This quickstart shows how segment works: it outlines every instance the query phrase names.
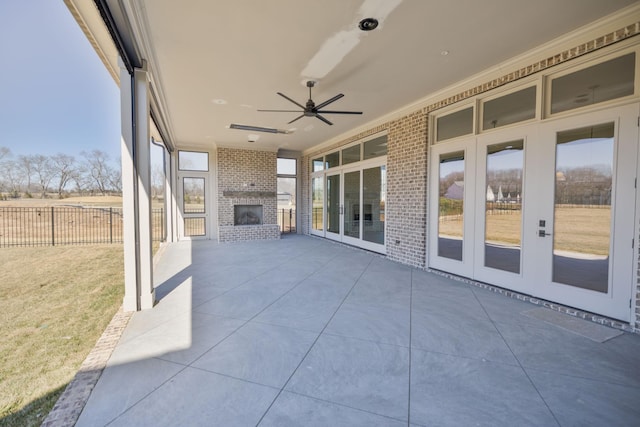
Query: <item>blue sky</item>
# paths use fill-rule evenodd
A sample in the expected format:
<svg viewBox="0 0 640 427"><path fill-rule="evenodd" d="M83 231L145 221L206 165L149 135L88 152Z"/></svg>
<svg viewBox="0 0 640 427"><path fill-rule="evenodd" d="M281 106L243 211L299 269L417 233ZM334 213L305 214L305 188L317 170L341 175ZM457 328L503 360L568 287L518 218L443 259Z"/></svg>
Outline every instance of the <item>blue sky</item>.
<svg viewBox="0 0 640 427"><path fill-rule="evenodd" d="M107 153L116 162L120 155L120 110L119 89L78 26L62 0L0 0L0 55L2 62L0 69L0 145L9 148L14 156L25 154L42 154L49 155L61 152L79 157L80 151L98 149Z"/></svg>

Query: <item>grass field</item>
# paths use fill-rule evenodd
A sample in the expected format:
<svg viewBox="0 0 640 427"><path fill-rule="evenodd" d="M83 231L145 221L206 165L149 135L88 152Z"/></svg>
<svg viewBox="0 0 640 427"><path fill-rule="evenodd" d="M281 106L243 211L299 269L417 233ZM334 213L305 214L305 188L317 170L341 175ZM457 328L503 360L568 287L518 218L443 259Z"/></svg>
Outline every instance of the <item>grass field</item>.
<svg viewBox="0 0 640 427"><path fill-rule="evenodd" d="M122 207L122 197L118 196L85 196L81 197L70 197L62 199L54 198L47 198L43 199L37 198L29 198L11 199L0 201L0 207L42 207L68 205L76 205L90 207ZM152 200L152 208L161 208L164 206L162 200Z"/></svg>
<svg viewBox="0 0 640 427"><path fill-rule="evenodd" d="M607 255L609 251L609 240L611 221L611 208L567 207L557 207L553 233L554 237L554 249L564 251L598 255ZM520 210L507 213L487 215L486 224L486 240L494 243L513 244L519 244L522 217ZM448 236L461 237L463 224L462 217L449 218L439 223L439 234ZM537 230L537 224L534 224L534 229Z"/></svg>
<svg viewBox="0 0 640 427"><path fill-rule="evenodd" d="M32 426L40 425L99 337L121 304L123 295L123 250L121 245L98 245L32 248L0 248L0 426Z"/></svg>

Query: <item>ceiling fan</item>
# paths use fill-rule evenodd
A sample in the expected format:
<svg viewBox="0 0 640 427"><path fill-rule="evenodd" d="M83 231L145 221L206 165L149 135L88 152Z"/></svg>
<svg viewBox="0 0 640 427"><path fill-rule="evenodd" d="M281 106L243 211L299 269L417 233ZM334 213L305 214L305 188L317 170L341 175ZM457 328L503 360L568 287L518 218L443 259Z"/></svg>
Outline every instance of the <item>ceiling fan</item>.
<svg viewBox="0 0 640 427"><path fill-rule="evenodd" d="M333 125L333 123L321 115L319 114L362 114L362 112L350 111L320 110L323 108L341 98L345 95L341 93L316 106L311 96L311 91L316 82L309 80L305 83L309 90L309 98L305 106L302 105L280 92L276 93L301 108L303 110L267 110L259 109L260 112L302 112L302 114L289 122L287 123L290 124L298 120L303 117L315 117L329 125Z"/></svg>

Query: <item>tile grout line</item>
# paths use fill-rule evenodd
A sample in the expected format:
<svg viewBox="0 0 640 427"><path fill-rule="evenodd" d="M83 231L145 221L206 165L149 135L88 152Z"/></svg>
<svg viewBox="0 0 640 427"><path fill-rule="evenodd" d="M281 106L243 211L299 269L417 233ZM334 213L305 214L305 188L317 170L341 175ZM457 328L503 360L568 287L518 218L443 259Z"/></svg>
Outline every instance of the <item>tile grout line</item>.
<svg viewBox="0 0 640 427"><path fill-rule="evenodd" d="M403 420L386 415L359 408L351 406L345 404L324 399L308 395L298 392L290 390L286 392L314 400L350 409L388 419L402 422Z"/></svg>
<svg viewBox="0 0 640 427"><path fill-rule="evenodd" d="M315 346L317 342L342 306L369 267L373 261L373 256L354 283L332 315L328 320L311 345L285 383L265 411L256 425L256 427L259 426L265 417L291 380L308 356L311 351Z"/></svg>
<svg viewBox="0 0 640 427"><path fill-rule="evenodd" d="M413 278L414 268L411 269L410 284L409 314L409 350L408 371L409 375L408 382L408 396L407 419L407 426L410 427L411 425L411 387L412 349L412 314L413 308L412 304L413 288Z"/></svg>
<svg viewBox="0 0 640 427"><path fill-rule="evenodd" d="M509 344L504 336L497 326L495 321L493 319L489 314L484 306L478 297L474 289L470 288L475 299L482 308L487 317L490 321L492 325L503 341L517 362L519 367L525 375L527 379L538 395L553 418L556 422L558 426L562 426L556 415L550 407L547 402L542 395L540 391L533 381L529 374L524 367L512 348Z"/></svg>

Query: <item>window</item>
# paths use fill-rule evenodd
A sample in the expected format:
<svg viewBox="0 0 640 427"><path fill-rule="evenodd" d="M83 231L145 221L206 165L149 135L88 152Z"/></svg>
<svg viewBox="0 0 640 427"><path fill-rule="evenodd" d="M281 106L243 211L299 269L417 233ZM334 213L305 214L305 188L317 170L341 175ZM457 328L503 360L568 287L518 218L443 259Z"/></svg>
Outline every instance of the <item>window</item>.
<svg viewBox="0 0 640 427"><path fill-rule="evenodd" d="M324 169L324 165L323 158L321 157L312 160L312 172L316 172L321 171Z"/></svg>
<svg viewBox="0 0 640 427"><path fill-rule="evenodd" d="M361 160L360 155L360 151L361 145L359 144L343 149L342 152L342 164L344 165L360 161Z"/></svg>
<svg viewBox="0 0 640 427"><path fill-rule="evenodd" d="M437 130L437 135L436 140L441 141L473 133L473 119L474 111L473 106L438 118L436 126Z"/></svg>
<svg viewBox="0 0 640 427"><path fill-rule="evenodd" d="M297 163L296 159L282 158L277 158L277 174L282 175L295 176L297 168Z"/></svg>
<svg viewBox="0 0 640 427"><path fill-rule="evenodd" d="M551 110L552 114L623 97L634 94L635 64L635 53L631 53L551 80Z"/></svg>
<svg viewBox="0 0 640 427"><path fill-rule="evenodd" d="M340 152L336 151L325 156L325 164L327 169L329 168L336 167L340 165Z"/></svg>
<svg viewBox="0 0 640 427"><path fill-rule="evenodd" d="M199 171L206 172L209 170L208 165L209 164L208 153L204 152L182 151L178 151L178 166L179 170L192 171Z"/></svg>
<svg viewBox="0 0 640 427"><path fill-rule="evenodd" d="M281 232L295 232L296 228L296 218L295 214L296 206L297 181L296 177L297 169L297 160L289 158L279 158L277 160L277 212L278 222Z"/></svg>
<svg viewBox="0 0 640 427"><path fill-rule="evenodd" d="M534 86L511 93L495 99L484 102L482 107L482 129L487 130L535 118L536 114L536 87Z"/></svg>
<svg viewBox="0 0 640 427"><path fill-rule="evenodd" d="M374 139L364 142L364 151L363 160L365 160L377 157L387 155L387 135L383 135Z"/></svg>

